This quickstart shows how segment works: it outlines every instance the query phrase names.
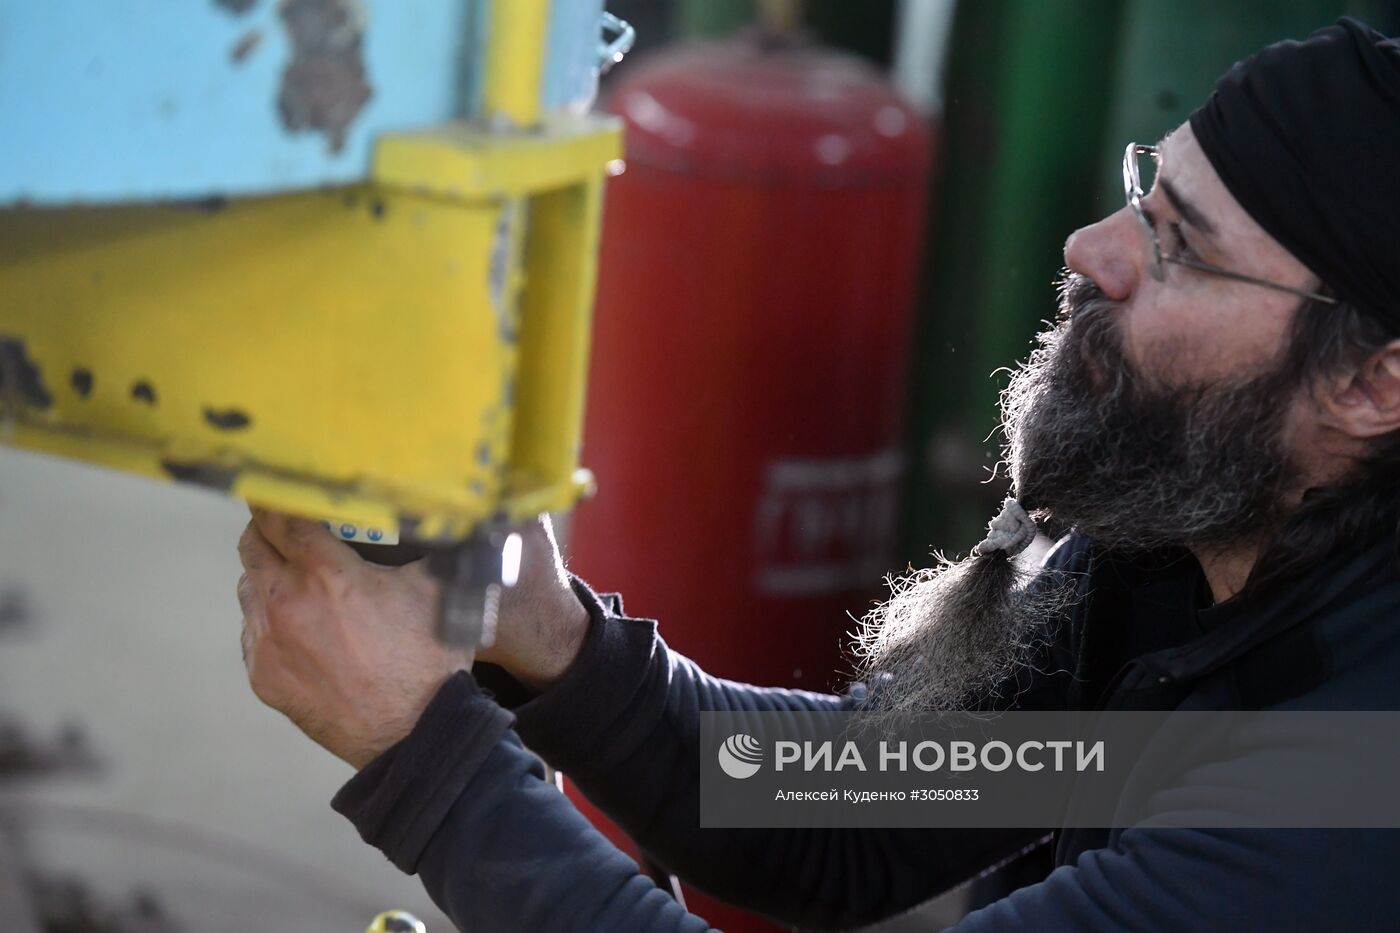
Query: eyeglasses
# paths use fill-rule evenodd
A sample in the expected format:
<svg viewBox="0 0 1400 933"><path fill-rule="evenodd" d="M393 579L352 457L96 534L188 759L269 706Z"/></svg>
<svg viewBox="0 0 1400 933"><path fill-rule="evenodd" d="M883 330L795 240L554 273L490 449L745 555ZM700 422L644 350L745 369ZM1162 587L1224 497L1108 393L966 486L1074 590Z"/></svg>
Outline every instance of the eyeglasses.
<svg viewBox="0 0 1400 933"><path fill-rule="evenodd" d="M1161 166L1161 156L1157 147L1129 143L1125 152L1122 170L1126 202L1132 210L1146 235L1150 249L1149 272L1156 281L1163 281L1165 274L1163 264L1168 262L1200 271L1289 293L1328 304L1336 304L1336 298L1318 293L1296 288L1260 278L1236 272L1184 256L1164 254L1157 231L1141 204L1144 193L1141 181L1140 160L1141 156L1150 156L1153 161L1154 179Z"/></svg>

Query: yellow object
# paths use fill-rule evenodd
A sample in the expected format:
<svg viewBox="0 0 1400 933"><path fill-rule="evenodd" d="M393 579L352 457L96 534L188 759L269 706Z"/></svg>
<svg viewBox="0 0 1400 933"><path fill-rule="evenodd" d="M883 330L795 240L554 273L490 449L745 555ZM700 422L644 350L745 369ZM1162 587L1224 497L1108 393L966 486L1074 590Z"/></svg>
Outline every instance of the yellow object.
<svg viewBox="0 0 1400 933"><path fill-rule="evenodd" d="M346 189L207 205L0 211L0 432L11 443L152 475L204 483L279 510L385 527L401 524L418 540L457 539L500 510L515 518L573 504L586 480L576 470L604 164L620 154L619 128L609 120L570 120L558 139L544 132L494 150L493 140L458 127L380 141L378 160L390 180Z"/></svg>
<svg viewBox="0 0 1400 933"><path fill-rule="evenodd" d="M502 515L513 520L572 505L592 481L578 461L602 187L606 170L621 154L620 126L609 117L540 117L538 103L549 15L545 0L494 3L484 94L486 110L530 131L450 125L380 138L366 184L277 197L95 208L0 210L0 441L156 477L201 483L280 511L389 529L421 542L462 540L481 522Z"/></svg>
<svg viewBox="0 0 1400 933"><path fill-rule="evenodd" d="M365 933L426 933L426 926L409 913L402 911L390 911L377 915Z"/></svg>
<svg viewBox="0 0 1400 933"><path fill-rule="evenodd" d="M487 118L518 127L534 126L540 115L539 104L547 49L550 0L507 0L491 4L489 31L491 37L485 62L482 106Z"/></svg>

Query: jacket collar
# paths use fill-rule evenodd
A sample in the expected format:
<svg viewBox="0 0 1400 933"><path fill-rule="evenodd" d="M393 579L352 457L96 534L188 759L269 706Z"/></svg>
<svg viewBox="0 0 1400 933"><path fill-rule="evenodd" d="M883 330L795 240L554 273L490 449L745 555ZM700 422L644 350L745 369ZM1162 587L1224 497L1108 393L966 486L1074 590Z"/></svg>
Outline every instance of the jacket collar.
<svg viewBox="0 0 1400 933"><path fill-rule="evenodd" d="M1229 601L1200 611L1197 617L1205 633L1187 643L1142 656L1141 661L1150 670L1178 680L1199 678L1225 665L1246 652L1292 628L1349 601L1357 595L1400 576L1393 540L1389 537L1363 549L1340 552L1316 565L1312 570L1271 591Z"/></svg>

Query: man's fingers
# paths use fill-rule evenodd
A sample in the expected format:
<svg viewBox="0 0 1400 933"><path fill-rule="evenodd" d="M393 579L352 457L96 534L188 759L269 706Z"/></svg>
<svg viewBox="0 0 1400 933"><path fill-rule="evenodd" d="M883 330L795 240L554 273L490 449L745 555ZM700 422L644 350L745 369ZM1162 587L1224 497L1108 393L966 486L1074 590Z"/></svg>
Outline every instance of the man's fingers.
<svg viewBox="0 0 1400 933"><path fill-rule="evenodd" d="M241 563L248 574L258 575L277 570L285 566L286 562L280 553L275 549L258 528L255 522L249 521L238 543L238 551Z"/></svg>
<svg viewBox="0 0 1400 933"><path fill-rule="evenodd" d="M249 574L245 572L238 580L236 591L239 605L245 619L259 615L263 610L262 597Z"/></svg>
<svg viewBox="0 0 1400 933"><path fill-rule="evenodd" d="M254 647L265 632L267 623L265 597L249 573L244 573L239 578L236 589L238 602L243 615L240 636L240 643L243 662L250 675L253 669Z"/></svg>
<svg viewBox="0 0 1400 933"><path fill-rule="evenodd" d="M286 562L305 567L335 567L350 566L360 561L352 549L326 531L320 523L266 510L258 507L252 507L252 523L265 539Z"/></svg>

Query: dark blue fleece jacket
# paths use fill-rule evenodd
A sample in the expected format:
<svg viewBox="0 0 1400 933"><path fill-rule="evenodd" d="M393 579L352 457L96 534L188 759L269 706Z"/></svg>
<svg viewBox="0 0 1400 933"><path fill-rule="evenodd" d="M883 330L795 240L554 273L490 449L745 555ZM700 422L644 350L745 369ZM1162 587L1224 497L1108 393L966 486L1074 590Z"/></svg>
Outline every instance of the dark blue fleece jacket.
<svg viewBox="0 0 1400 933"><path fill-rule="evenodd" d="M847 697L754 687L712 678L663 644L652 621L628 618L616 596L601 597L574 581L593 622L579 658L555 687L508 709L508 685L493 671L500 701L465 673L446 682L411 734L354 777L332 803L403 871L419 874L429 893L463 931L704 931L709 927L652 884L543 778L540 762L524 745L564 772L661 864L702 890L798 927L836 929L855 927L898 914L1051 836L1058 866L1049 877L965 918L958 933L1001 931L1299 931L1400 929L1400 830L1201 830L1136 827L1121 830L701 829L698 825L698 713L707 710L841 709L853 704ZM1400 709L1400 569L1390 542L1358 547L1265 596L1202 609L1203 581L1196 563L1183 553L1122 559L1072 535L1051 552L1042 573L1075 583L1082 597L1028 666L987 705L1027 709Z"/></svg>

